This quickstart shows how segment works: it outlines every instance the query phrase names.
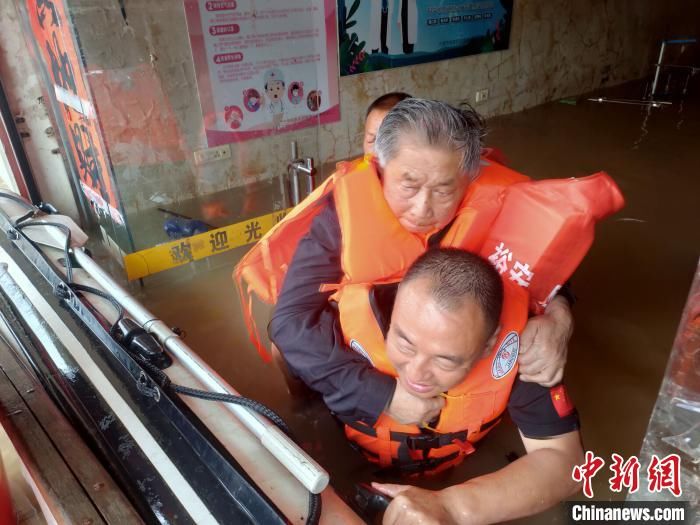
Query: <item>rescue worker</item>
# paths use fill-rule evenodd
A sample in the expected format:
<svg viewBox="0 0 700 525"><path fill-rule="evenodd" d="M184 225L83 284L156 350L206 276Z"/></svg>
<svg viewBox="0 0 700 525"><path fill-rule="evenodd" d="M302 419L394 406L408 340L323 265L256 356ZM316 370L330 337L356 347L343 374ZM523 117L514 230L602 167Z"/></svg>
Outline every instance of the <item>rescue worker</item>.
<svg viewBox="0 0 700 525"><path fill-rule="evenodd" d="M491 263L474 254L451 248L435 248L420 256L407 272L394 295L386 294L377 302L378 320L389 320L384 351L402 386L416 396L426 398L448 392L455 392L468 383L474 385L508 383L508 410L519 431L527 454L497 471L436 492L401 485L373 484L376 489L395 498L385 513L384 525L469 523L474 524L502 522L538 513L575 493L579 486L571 478L572 467L582 462L583 454L579 432L578 416L562 385L552 389L519 380L513 370L503 370L506 375L498 379L491 378L493 363L508 361L493 348L499 333L510 330L511 318L523 306L518 304L517 294L525 291L506 280L505 285ZM469 410L484 411L483 407L463 408L452 417L469 420Z"/></svg>
<svg viewBox="0 0 700 525"><path fill-rule="evenodd" d="M347 200L348 210L342 217L336 209L338 200L324 193L330 186L320 187L312 205L298 207L288 220L309 216L307 233L297 241L291 240L282 223L274 233L294 247L293 257L265 270L263 279L271 280L274 290L282 282L281 292L268 294L277 303L269 327L270 338L280 350L289 369L313 390L321 393L327 406L343 421L361 421L372 426L384 412L403 424L419 423L432 420L444 406L444 400L441 396L418 397L390 376L379 372L345 345L335 306L329 299L334 290L324 290L324 285L339 283L349 274L344 262L354 258L364 259L370 267L374 253L349 253L352 249L341 232L362 217L366 225L360 235L377 238L369 206L388 208L403 233L410 234L426 248L440 244L449 233L456 217L477 184L473 183L480 171L480 155L484 130L482 118L471 109L461 110L439 101L408 98L395 105L380 125L375 144L376 158L366 158L348 168L362 171L366 180L354 175L346 177L347 182L364 180L361 194ZM568 343L572 330L572 320L567 298L556 296L544 313L530 318L522 334L520 363L522 379L550 386L561 381ZM481 195L496 195L498 188L527 178L501 167L497 178L485 172L479 180ZM240 282L247 279L244 275L251 258L262 254L250 252L235 271ZM400 277L408 265L397 253L396 269ZM376 248L393 254L391 240ZM262 257L285 257L274 248ZM485 196L479 204L489 209L489 199ZM489 217L491 212L479 212L479 217ZM384 268L377 268L379 280Z"/></svg>

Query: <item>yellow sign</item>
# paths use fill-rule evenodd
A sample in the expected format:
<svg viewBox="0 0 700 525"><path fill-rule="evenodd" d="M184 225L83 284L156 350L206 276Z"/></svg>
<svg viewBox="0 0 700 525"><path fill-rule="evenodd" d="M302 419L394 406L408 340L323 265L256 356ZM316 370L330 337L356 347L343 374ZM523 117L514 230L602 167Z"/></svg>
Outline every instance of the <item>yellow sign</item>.
<svg viewBox="0 0 700 525"><path fill-rule="evenodd" d="M289 208L219 228L203 233L159 245L124 256L124 265L126 269L128 280L136 280L166 270L180 266L245 245L255 243L276 224L282 220L291 208Z"/></svg>

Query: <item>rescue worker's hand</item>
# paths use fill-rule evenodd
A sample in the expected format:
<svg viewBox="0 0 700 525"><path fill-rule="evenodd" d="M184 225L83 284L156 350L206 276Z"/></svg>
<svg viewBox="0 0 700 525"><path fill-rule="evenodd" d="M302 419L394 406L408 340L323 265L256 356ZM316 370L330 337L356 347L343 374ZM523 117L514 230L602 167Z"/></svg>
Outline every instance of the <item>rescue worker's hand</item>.
<svg viewBox="0 0 700 525"><path fill-rule="evenodd" d="M413 395L405 389L397 379L396 388L393 397L386 410L387 414L396 421L401 424L417 424L426 423L436 418L444 406L445 402L443 397L420 398Z"/></svg>
<svg viewBox="0 0 700 525"><path fill-rule="evenodd" d="M447 502L443 501L443 491L430 491L406 485L384 484L372 483L373 487L384 494L394 498L384 513L382 525L409 525L413 524L428 525L452 525L457 523L448 510Z"/></svg>
<svg viewBox="0 0 700 525"><path fill-rule="evenodd" d="M567 357L568 343L573 331L573 320L568 301L562 297L555 297L542 315L531 318L526 325L522 333L519 360L520 380L538 383L546 387L550 387L561 382Z"/></svg>

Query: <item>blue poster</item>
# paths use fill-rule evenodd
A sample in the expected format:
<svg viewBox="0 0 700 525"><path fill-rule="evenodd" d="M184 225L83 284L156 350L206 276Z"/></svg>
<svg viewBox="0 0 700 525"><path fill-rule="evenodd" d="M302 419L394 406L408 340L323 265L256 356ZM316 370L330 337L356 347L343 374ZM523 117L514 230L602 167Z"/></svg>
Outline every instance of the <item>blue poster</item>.
<svg viewBox="0 0 700 525"><path fill-rule="evenodd" d="M463 2L452 0L338 0L339 49L340 71L343 76L476 54L508 49L513 10L513 0L498 0Z"/></svg>

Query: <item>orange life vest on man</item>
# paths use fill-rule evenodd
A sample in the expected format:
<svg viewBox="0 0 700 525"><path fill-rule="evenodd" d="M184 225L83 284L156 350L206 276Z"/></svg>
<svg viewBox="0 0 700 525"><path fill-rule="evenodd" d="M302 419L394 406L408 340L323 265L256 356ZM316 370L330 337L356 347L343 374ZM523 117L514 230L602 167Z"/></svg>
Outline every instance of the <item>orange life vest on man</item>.
<svg viewBox="0 0 700 525"><path fill-rule="evenodd" d="M506 279L504 283L504 302L500 320L500 330L492 350L476 363L463 381L445 394L445 405L435 426L429 429L422 429L415 425L402 425L383 412L373 427L360 422L345 425L345 432L348 439L357 445L368 459L384 468L394 466L405 472L435 473L460 463L464 457L474 451L473 445L498 423L506 407L517 372L517 361L520 334L528 319L528 294L525 289ZM349 347L367 358L375 368L388 375L397 376L396 371L387 358L384 343L386 338L370 303L371 285L354 284L343 287L341 292L336 294L344 338Z"/></svg>

